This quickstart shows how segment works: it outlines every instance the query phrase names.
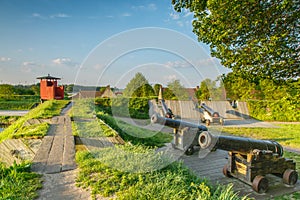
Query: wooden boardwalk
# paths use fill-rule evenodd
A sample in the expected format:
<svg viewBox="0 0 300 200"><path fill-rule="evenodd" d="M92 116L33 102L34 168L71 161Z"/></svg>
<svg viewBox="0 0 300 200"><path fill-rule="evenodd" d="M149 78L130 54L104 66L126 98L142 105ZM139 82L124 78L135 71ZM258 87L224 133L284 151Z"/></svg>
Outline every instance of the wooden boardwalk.
<svg viewBox="0 0 300 200"><path fill-rule="evenodd" d="M76 168L75 157L75 142L74 137L72 134L72 129L70 117L66 115L66 112L62 112L62 115L60 116L53 117L50 128L46 136L43 138L42 143L33 160L32 171L40 173L44 173L48 174L53 173L59 173L59 172L71 170Z"/></svg>

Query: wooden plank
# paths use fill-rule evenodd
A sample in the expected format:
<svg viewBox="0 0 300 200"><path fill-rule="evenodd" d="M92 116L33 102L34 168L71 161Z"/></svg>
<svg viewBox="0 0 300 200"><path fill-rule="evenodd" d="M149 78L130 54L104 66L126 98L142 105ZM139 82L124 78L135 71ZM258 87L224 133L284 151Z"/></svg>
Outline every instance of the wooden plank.
<svg viewBox="0 0 300 200"><path fill-rule="evenodd" d="M54 136L54 138L52 146L48 159L47 164L45 167L45 173L58 173L61 171L62 161L64 146L64 137L59 135L60 136Z"/></svg>
<svg viewBox="0 0 300 200"><path fill-rule="evenodd" d="M62 167L62 171L64 171L71 170L76 168L75 157L75 145L74 136L72 136L66 135L68 136L64 136L64 149L63 154Z"/></svg>
<svg viewBox="0 0 300 200"><path fill-rule="evenodd" d="M33 160L32 168L31 166L32 171L42 173L44 170L47 163L49 153L51 149L54 137L55 136L45 136L42 141L42 143Z"/></svg>

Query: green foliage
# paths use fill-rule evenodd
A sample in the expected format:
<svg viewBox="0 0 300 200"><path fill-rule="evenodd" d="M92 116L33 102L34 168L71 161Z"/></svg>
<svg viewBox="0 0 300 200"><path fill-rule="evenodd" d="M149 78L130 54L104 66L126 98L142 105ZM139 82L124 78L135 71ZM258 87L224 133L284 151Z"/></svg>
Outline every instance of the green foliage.
<svg viewBox="0 0 300 200"><path fill-rule="evenodd" d="M42 187L41 180L40 181L41 175L35 173L31 173L30 170L30 165L25 163L23 163L19 165L14 164L14 165L8 168L7 168L3 165L0 162L0 199L10 200L15 199L15 200L19 199L30 200L35 198L38 196L36 191Z"/></svg>
<svg viewBox="0 0 300 200"><path fill-rule="evenodd" d="M159 91L162 86L161 84L155 84L153 87L155 97L156 96L160 95L159 94Z"/></svg>
<svg viewBox="0 0 300 200"><path fill-rule="evenodd" d="M142 98L96 98L95 100L95 104L96 104L98 108L96 109L100 108L106 112L115 116L126 117L130 117L140 119L149 119L149 113L148 115L149 110L149 106L148 102L151 98L152 97L147 98L146 97Z"/></svg>
<svg viewBox="0 0 300 200"><path fill-rule="evenodd" d="M300 30L298 12L299 14L300 4L296 1L279 0L277 1L239 1L226 0L222 1L212 0L172 0L175 10L180 12L183 9L187 9L194 13L193 32L198 36L198 40L210 45L211 52L212 56L219 58L224 66L230 68L235 72L242 74L244 78L250 79L255 79L260 77L272 79L291 79L300 76L299 57L299 38Z"/></svg>
<svg viewBox="0 0 300 200"><path fill-rule="evenodd" d="M259 94L262 92L258 91L260 90L256 91L256 84L240 76L235 73L231 72L226 75L224 75L221 77L224 84L224 86L226 90L226 97L233 100L241 100L256 99L260 99L263 97Z"/></svg>
<svg viewBox="0 0 300 200"><path fill-rule="evenodd" d="M152 131L138 127L128 124L121 120L104 113L104 112L101 111L97 113L97 117L104 121L107 124L116 131L117 131L120 136L126 141L129 141L134 144L142 144L146 146L159 147L170 141L172 137L168 134L160 132Z"/></svg>
<svg viewBox="0 0 300 200"><path fill-rule="evenodd" d="M123 93L124 96L127 97L143 97L154 96L154 92L152 87L151 87L146 79L142 73L136 73L135 77L128 83Z"/></svg>
<svg viewBox="0 0 300 200"><path fill-rule="evenodd" d="M174 96L173 95L172 99L181 100L187 100L189 99L189 95L183 85L181 85L180 80L175 80L173 81L168 83L168 85L167 85L170 91ZM167 93L166 96L168 96ZM165 95L166 91L164 94Z"/></svg>
<svg viewBox="0 0 300 200"><path fill-rule="evenodd" d="M8 84L1 84L0 87L0 95L2 95L6 97L9 97L13 95L14 94L14 90L15 90L13 86Z"/></svg>
<svg viewBox="0 0 300 200"><path fill-rule="evenodd" d="M293 99L283 98L279 100L267 101L247 101L249 108L251 117L261 120L270 121L300 121L300 100L298 99Z"/></svg>
<svg viewBox="0 0 300 200"><path fill-rule="evenodd" d="M76 153L76 160L79 165L80 169L79 175L77 181L77 185L85 187L91 187L93 195L100 194L104 196L110 196L115 195L116 199L197 199L209 199L213 200L218 199L241 199L232 190L232 186L220 186L216 188L209 185L206 181L196 177L195 175L180 163L175 162L162 169L146 173L131 173L114 169L104 164L101 160L111 157L110 149L104 149L93 153L84 151ZM133 153L141 152L140 146L135 147L129 146L124 146L122 150ZM120 156L122 160L127 158ZM150 151L152 150L144 150L144 152ZM120 162L126 164L127 162Z"/></svg>

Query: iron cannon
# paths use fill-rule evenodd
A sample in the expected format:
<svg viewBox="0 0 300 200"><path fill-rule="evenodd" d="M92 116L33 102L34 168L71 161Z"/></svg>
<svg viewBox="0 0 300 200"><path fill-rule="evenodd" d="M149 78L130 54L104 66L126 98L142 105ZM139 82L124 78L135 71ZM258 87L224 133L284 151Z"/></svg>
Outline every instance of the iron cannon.
<svg viewBox="0 0 300 200"><path fill-rule="evenodd" d="M156 123L173 128L173 134L174 132L173 140L173 144L172 142L173 147L181 150L185 151L186 154L192 154L194 151L194 146L199 146L198 139L199 136L202 131L207 131L206 127L202 125L198 125L193 123L180 120L177 120L159 116L157 113L151 116L151 123Z"/></svg>
<svg viewBox="0 0 300 200"><path fill-rule="evenodd" d="M228 151L228 162L223 169L223 174L228 177L235 177L248 184L251 185L254 190L259 193L263 193L267 191L268 187L268 179L264 176L271 173L282 178L284 183L288 185L295 185L298 179L298 175L296 171L296 163L292 160L283 158L283 148L278 142L267 140L257 140L248 138L231 136L215 136L204 130L199 136L199 144L202 149L206 149L213 150L220 149Z"/></svg>
<svg viewBox="0 0 300 200"><path fill-rule="evenodd" d="M220 123L222 126L224 123L224 119L220 116L219 112L214 111L213 109L206 105L207 104L202 103L198 109L199 113L200 111L201 120L204 124L205 122L208 127L210 124L211 123Z"/></svg>

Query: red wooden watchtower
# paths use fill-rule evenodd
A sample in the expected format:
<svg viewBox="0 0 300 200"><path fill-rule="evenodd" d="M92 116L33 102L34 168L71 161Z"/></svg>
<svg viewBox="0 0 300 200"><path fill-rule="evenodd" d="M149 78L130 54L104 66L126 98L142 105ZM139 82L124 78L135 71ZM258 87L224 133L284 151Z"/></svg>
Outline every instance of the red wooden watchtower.
<svg viewBox="0 0 300 200"><path fill-rule="evenodd" d="M64 86L58 86L57 84L57 80L59 80L62 78L53 77L48 74L48 76L38 77L36 78L39 79L40 79L40 95L41 101L54 99L59 100L64 99Z"/></svg>

